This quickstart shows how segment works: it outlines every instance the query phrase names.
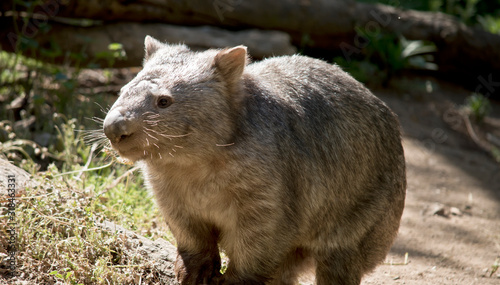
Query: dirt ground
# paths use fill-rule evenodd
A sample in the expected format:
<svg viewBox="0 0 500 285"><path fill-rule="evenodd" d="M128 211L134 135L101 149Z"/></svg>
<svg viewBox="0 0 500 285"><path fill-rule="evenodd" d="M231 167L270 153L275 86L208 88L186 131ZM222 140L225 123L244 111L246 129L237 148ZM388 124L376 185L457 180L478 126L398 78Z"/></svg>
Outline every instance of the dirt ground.
<svg viewBox="0 0 500 285"><path fill-rule="evenodd" d="M496 262L500 263L500 219L500 166L493 159L476 145L467 133L465 125L456 112L470 92L449 84L429 79L417 79L412 81L411 93L382 90L374 90L375 94L384 100L399 116L403 130L408 182L406 204L398 237L387 258L387 263L378 267L375 271L364 278L362 284L500 284L500 269L490 276ZM494 103L492 115L482 125L475 128L480 137L488 131L497 136L500 129L500 106ZM404 265L406 252L409 261ZM398 84L407 84L402 79Z"/></svg>

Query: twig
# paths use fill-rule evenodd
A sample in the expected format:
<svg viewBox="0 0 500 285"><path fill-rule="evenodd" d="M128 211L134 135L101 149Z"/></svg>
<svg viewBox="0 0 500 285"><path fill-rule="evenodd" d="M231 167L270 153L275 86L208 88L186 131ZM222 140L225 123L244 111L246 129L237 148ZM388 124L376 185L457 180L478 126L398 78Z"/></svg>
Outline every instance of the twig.
<svg viewBox="0 0 500 285"><path fill-rule="evenodd" d="M67 222L62 221L58 219L54 218L50 216L48 216L39 211L33 204L28 201L24 201L27 203L32 206L32 207L42 218L46 218L54 222L60 223L66 225L71 226L71 224Z"/></svg>
<svg viewBox="0 0 500 285"><path fill-rule="evenodd" d="M140 168L138 167L137 166L130 169L123 174L117 178L108 186L107 186L105 190L98 195L99 196L105 193L111 189L117 186L120 181L138 169Z"/></svg>
<svg viewBox="0 0 500 285"><path fill-rule="evenodd" d="M481 148L489 153L490 153L492 149L490 145L486 144L479 139L472 126L472 124L470 120L468 115L466 114L461 113L465 123L467 131L472 140Z"/></svg>
<svg viewBox="0 0 500 285"><path fill-rule="evenodd" d="M138 169L140 168L138 167L137 166L130 169L123 174L117 178L101 192L96 195L96 197L99 197L107 192L113 188L117 186L120 181Z"/></svg>
<svg viewBox="0 0 500 285"><path fill-rule="evenodd" d="M408 259L409 253L407 252L405 253L404 262L402 263L397 263L389 262L385 262L382 264L387 265L397 265L395 266L404 265L408 265Z"/></svg>
<svg viewBox="0 0 500 285"><path fill-rule="evenodd" d="M91 148L88 159L85 165L78 174L77 176L76 174L76 177L78 180L83 173L83 172L87 170L91 162L93 155L93 154L97 147L97 145L98 144L94 143Z"/></svg>
<svg viewBox="0 0 500 285"><path fill-rule="evenodd" d="M106 168L110 166L114 163L114 161L110 162L110 163L103 166L96 167L83 170L79 170L67 172L62 173L52 176L55 177L76 173L79 173L83 171L91 171L98 170Z"/></svg>

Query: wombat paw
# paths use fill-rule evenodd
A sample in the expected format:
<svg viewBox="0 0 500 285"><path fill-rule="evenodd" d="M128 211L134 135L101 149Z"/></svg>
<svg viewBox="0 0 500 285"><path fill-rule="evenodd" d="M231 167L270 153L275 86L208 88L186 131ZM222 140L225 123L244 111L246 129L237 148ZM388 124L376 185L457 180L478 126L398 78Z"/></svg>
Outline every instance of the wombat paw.
<svg viewBox="0 0 500 285"><path fill-rule="evenodd" d="M218 284L222 284L222 274L218 271L217 267L210 263L201 263L191 262L186 266L182 258L178 256L175 262L174 267L174 271L176 276L179 283L184 285L188 284L191 285Z"/></svg>

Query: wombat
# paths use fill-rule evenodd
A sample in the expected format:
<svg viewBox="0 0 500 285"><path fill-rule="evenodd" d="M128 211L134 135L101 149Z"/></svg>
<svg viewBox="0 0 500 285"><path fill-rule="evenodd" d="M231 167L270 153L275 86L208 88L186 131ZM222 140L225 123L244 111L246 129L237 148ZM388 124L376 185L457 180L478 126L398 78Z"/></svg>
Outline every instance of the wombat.
<svg viewBox="0 0 500 285"><path fill-rule="evenodd" d="M147 36L145 40L145 57L142 71L121 89L119 97L107 114L103 124L104 133L120 156L140 165L148 187L153 191L159 207L177 241L178 255L175 267L177 279L181 284L294 284L305 263L315 266L316 284L359 284L363 275L371 270L384 259L397 234L404 205L406 184L404 156L398 120L390 109L366 88L338 67L320 60L298 55L277 57L249 64L246 47L240 46L225 49L194 52L184 45L169 45ZM219 250L223 250L229 259L226 272L222 275Z"/></svg>

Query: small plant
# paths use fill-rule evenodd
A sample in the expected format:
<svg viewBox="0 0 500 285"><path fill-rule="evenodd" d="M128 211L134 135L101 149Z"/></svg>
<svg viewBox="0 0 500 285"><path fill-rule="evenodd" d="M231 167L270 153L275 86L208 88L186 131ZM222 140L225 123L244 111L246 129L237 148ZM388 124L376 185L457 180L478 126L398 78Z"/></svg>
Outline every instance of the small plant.
<svg viewBox="0 0 500 285"><path fill-rule="evenodd" d="M437 69L437 65L432 62L434 59L432 54L436 51L436 47L433 43L421 41L414 41L408 40L402 36L399 36L382 32L373 34L362 28L356 27L356 32L365 42L366 48L362 49L367 60L377 65L385 74L383 81L383 85L387 85L390 79L399 72L404 69L412 68L413 69L420 69L433 70Z"/></svg>
<svg viewBox="0 0 500 285"><path fill-rule="evenodd" d="M491 104L488 98L487 98L481 94L477 93L475 93L470 96L466 98L466 107L470 113L470 114L475 121L479 123L483 121L485 117L489 115L491 111Z"/></svg>
<svg viewBox="0 0 500 285"><path fill-rule="evenodd" d="M494 34L500 34L500 18L498 17L494 17L490 15L486 15L484 16L478 16L478 21L481 26L487 31Z"/></svg>
<svg viewBox="0 0 500 285"><path fill-rule="evenodd" d="M113 66L116 61L116 60L120 60L128 58L122 44L120 43L112 43L108 45L108 50L96 54L97 59L106 60L109 66Z"/></svg>
<svg viewBox="0 0 500 285"><path fill-rule="evenodd" d="M497 257L497 258L491 267L491 270L490 277L492 277L498 269L499 267L500 269L500 257Z"/></svg>
<svg viewBox="0 0 500 285"><path fill-rule="evenodd" d="M496 162L500 163L500 149L494 146L493 145L491 152L492 155Z"/></svg>
<svg viewBox="0 0 500 285"><path fill-rule="evenodd" d="M380 71L376 65L368 61L351 60L349 61L344 58L339 56L333 59L333 63L338 65L342 67L342 69L358 80L364 83L376 82L381 81L383 77Z"/></svg>

